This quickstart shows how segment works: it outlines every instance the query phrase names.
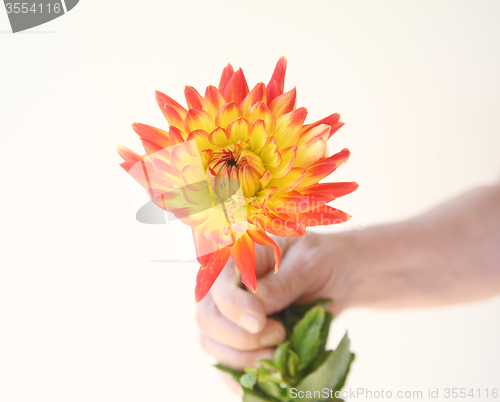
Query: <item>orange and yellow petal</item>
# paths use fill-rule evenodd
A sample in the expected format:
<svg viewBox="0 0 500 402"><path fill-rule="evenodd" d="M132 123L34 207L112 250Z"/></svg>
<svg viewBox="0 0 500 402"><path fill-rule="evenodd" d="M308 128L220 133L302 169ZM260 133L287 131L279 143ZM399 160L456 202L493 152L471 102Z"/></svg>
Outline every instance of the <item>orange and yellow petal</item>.
<svg viewBox="0 0 500 402"><path fill-rule="evenodd" d="M282 149L291 146L297 145L299 140L302 128L307 115L307 109L302 107L279 117L276 121L276 131L274 136L277 140L277 142Z"/></svg>
<svg viewBox="0 0 500 402"><path fill-rule="evenodd" d="M342 223L350 219L352 217L346 213L342 211L327 205L322 205L324 206L319 207L314 210L298 214L297 216L294 215L291 217L297 219L298 222L307 227L314 226L325 225L329 225Z"/></svg>
<svg viewBox="0 0 500 402"><path fill-rule="evenodd" d="M273 248L273 252L275 260L275 272L278 271L281 259L281 253L280 249L276 243L268 236L264 230L259 228L255 230L248 230L247 232L249 236L254 242L263 246L268 246Z"/></svg>
<svg viewBox="0 0 500 402"><path fill-rule="evenodd" d="M234 74L234 70L231 64L229 63L228 63L223 70L218 87L219 90L223 95L224 93L227 85L231 79Z"/></svg>
<svg viewBox="0 0 500 402"><path fill-rule="evenodd" d="M294 87L293 89L276 97L270 104L269 106L271 110L276 117L286 114L294 110L296 105L296 90Z"/></svg>
<svg viewBox="0 0 500 402"><path fill-rule="evenodd" d="M240 117L232 122L227 126L227 130L229 137L227 144L231 144L236 143L239 141L246 142L248 139L249 129L249 125L248 121Z"/></svg>
<svg viewBox="0 0 500 402"><path fill-rule="evenodd" d="M273 178L269 183L270 186L278 187L280 192L285 193L293 190L298 187L306 173L306 168L292 168L288 174L282 178L279 179Z"/></svg>
<svg viewBox="0 0 500 402"><path fill-rule="evenodd" d="M244 197L252 197L259 191L261 186L259 180L261 176L254 168L249 165L247 166L242 166L239 170L238 179L241 184L242 189Z"/></svg>
<svg viewBox="0 0 500 402"><path fill-rule="evenodd" d="M262 161L266 167L277 167L281 165L282 159L276 143L276 139L273 137L269 137L266 141L265 145L261 148L260 157Z"/></svg>
<svg viewBox="0 0 500 402"><path fill-rule="evenodd" d="M332 196L332 200L337 198L348 194L354 191L359 187L358 183L354 182L336 182L332 183L320 183L313 185L309 187L302 192L305 194L315 195L319 196L323 194L328 194Z"/></svg>
<svg viewBox="0 0 500 402"><path fill-rule="evenodd" d="M195 140L199 153L202 153L204 150L213 148L214 145L209 141L209 133L203 130L195 130L190 132L186 140L186 141Z"/></svg>
<svg viewBox="0 0 500 402"><path fill-rule="evenodd" d="M195 88L186 85L184 91L185 96L187 104L190 110L191 109L202 109L203 107L204 100L203 98L198 92Z"/></svg>
<svg viewBox="0 0 500 402"><path fill-rule="evenodd" d="M206 90L203 106L203 110L209 113L214 120L219 110L226 102L222 95L216 87L209 85Z"/></svg>
<svg viewBox="0 0 500 402"><path fill-rule="evenodd" d="M249 109L245 116L246 120L251 123L256 120L260 119L264 121L266 125L267 136L274 136L275 131L276 127L276 119L274 115L269 108L264 102L257 102Z"/></svg>
<svg viewBox="0 0 500 402"><path fill-rule="evenodd" d="M196 278L195 301L197 303L204 299L227 262L229 258L229 252L227 248L223 248L206 256L208 263L207 265L200 267Z"/></svg>
<svg viewBox="0 0 500 402"><path fill-rule="evenodd" d="M290 172L294 165L297 152L297 146L291 146L280 151L282 160L280 165L277 167L270 167L269 170L271 174L275 179L279 179L284 177Z"/></svg>
<svg viewBox="0 0 500 402"><path fill-rule="evenodd" d="M274 71L266 89L267 93L267 102L271 102L279 95L283 94L285 77L287 64L287 60L285 56L282 56L278 61Z"/></svg>
<svg viewBox="0 0 500 402"><path fill-rule="evenodd" d="M260 151L265 144L267 140L267 131L265 121L260 119L258 119L253 121L250 125L248 129L248 135L249 141L248 143L252 151L256 152Z"/></svg>
<svg viewBox="0 0 500 402"><path fill-rule="evenodd" d="M310 187L310 186L315 184L333 172L344 163L346 162L349 157L350 153L348 149L343 149L342 151L327 158L321 158L308 168L298 188L298 190Z"/></svg>
<svg viewBox="0 0 500 402"><path fill-rule="evenodd" d="M235 101L240 104L246 96L247 96L249 92L249 88L245 77L243 72L241 68L235 72L225 86L224 85L223 95L227 102Z"/></svg>
<svg viewBox="0 0 500 402"><path fill-rule="evenodd" d="M145 150L149 153L155 152L158 150L169 147L170 145L168 132L162 130L158 128L144 124L139 123L135 123L131 125L133 129L138 135L143 143Z"/></svg>
<svg viewBox="0 0 500 402"><path fill-rule="evenodd" d="M169 140L170 146L173 146L181 143L184 142L184 138L181 131L176 127L174 126L170 126L169 129Z"/></svg>
<svg viewBox="0 0 500 402"><path fill-rule="evenodd" d="M186 132L189 133L196 130L203 130L207 132L211 132L215 128L214 119L208 112L202 109L190 109L185 116L184 125Z"/></svg>
<svg viewBox="0 0 500 402"><path fill-rule="evenodd" d="M228 125L235 120L243 116L243 113L240 105L235 102L230 102L222 106L217 113L215 118L215 122L216 126L223 128L227 128Z"/></svg>
<svg viewBox="0 0 500 402"><path fill-rule="evenodd" d="M325 151L330 130L330 126L322 124L312 129L305 135L301 137L298 143L298 148L295 163L296 166L306 167L313 164L322 157Z"/></svg>
<svg viewBox="0 0 500 402"><path fill-rule="evenodd" d="M177 102L171 98L159 91L156 91L156 100L162 112L170 125L176 127L182 131L184 126L183 127L183 122L187 112L186 109Z"/></svg>
<svg viewBox="0 0 500 402"><path fill-rule="evenodd" d="M280 217L272 213L267 214L269 215L259 215L258 221L261 226L268 232L276 236L283 237L289 236L290 237L299 237L305 235L305 227L299 222L297 220L290 217Z"/></svg>
<svg viewBox="0 0 500 402"><path fill-rule="evenodd" d="M255 293L257 291L258 287L255 271L255 255L254 242L246 232L245 234L236 241L233 246L229 248L229 253L236 267L240 273L242 282Z"/></svg>
<svg viewBox="0 0 500 402"><path fill-rule="evenodd" d="M266 89L264 83L260 82L254 87L244 99L241 103L242 112L246 113L249 109L253 105L258 102L266 102Z"/></svg>
<svg viewBox="0 0 500 402"><path fill-rule="evenodd" d="M208 139L210 143L217 146L222 147L227 143L229 139L229 135L226 130L223 129L219 127L215 129L209 134Z"/></svg>

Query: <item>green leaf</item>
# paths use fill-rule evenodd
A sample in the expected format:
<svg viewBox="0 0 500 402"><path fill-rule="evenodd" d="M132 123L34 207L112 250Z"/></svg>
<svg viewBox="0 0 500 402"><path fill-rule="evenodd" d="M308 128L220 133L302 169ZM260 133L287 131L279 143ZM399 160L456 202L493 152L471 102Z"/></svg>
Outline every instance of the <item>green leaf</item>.
<svg viewBox="0 0 500 402"><path fill-rule="evenodd" d="M270 380L271 378L271 373L267 370L265 368L261 368L257 370L257 380L258 382Z"/></svg>
<svg viewBox="0 0 500 402"><path fill-rule="evenodd" d="M325 309L329 306L331 305L332 301L331 299L318 299L312 303L310 308L314 307L319 306L323 307Z"/></svg>
<svg viewBox="0 0 500 402"><path fill-rule="evenodd" d="M261 390L266 394L281 400L287 398L287 390L286 388L282 388L280 385L275 382L269 381L265 381L261 382L259 381L257 385L260 390Z"/></svg>
<svg viewBox="0 0 500 402"><path fill-rule="evenodd" d="M331 349L330 351L326 351L318 355L313 361L310 365L307 370L308 372L306 375L313 372L323 364L329 357L333 352Z"/></svg>
<svg viewBox="0 0 500 402"><path fill-rule="evenodd" d="M320 335L321 329L325 320L325 312L323 307L317 306L308 311L293 329L292 342L292 346L299 358L299 364L298 369L301 370L305 368L313 361L317 354L321 343Z"/></svg>
<svg viewBox="0 0 500 402"><path fill-rule="evenodd" d="M249 389L253 389L253 388L257 381L257 369L253 368L255 369L246 369L246 373L240 377L239 381L242 386Z"/></svg>
<svg viewBox="0 0 500 402"><path fill-rule="evenodd" d="M351 353L349 363L347 369L343 378L337 385L334 390L334 392L337 391L341 390L343 387L347 378L352 363L355 359L355 354L353 353Z"/></svg>
<svg viewBox="0 0 500 402"><path fill-rule="evenodd" d="M320 340L319 353L321 353L325 352L329 333L331 324L333 320L333 314L329 312L325 312L325 318L322 327L320 331Z"/></svg>
<svg viewBox="0 0 500 402"><path fill-rule="evenodd" d="M281 372L283 376L286 376L286 367L288 355L288 351L290 348L291 342L292 341L288 340L283 342L279 345L278 346L274 352L273 363L277 370Z"/></svg>
<svg viewBox="0 0 500 402"><path fill-rule="evenodd" d="M290 338L292 333L293 327L300 318L293 318L290 322L286 309L280 312L269 316L268 318L270 318L279 322L283 325L286 331L287 338Z"/></svg>
<svg viewBox="0 0 500 402"><path fill-rule="evenodd" d="M243 377L244 373L245 372L240 372L224 366L222 365L215 365L214 367L221 371L231 375L237 382L239 382L242 375Z"/></svg>
<svg viewBox="0 0 500 402"><path fill-rule="evenodd" d="M337 385L341 383L345 377L351 361L351 354L349 350L350 341L346 333L336 350L331 352L327 352L328 355L324 362L311 373L304 378L297 387L299 391L312 391L313 396L315 391L325 388L335 389ZM308 400L308 402L317 402L320 400L313 398Z"/></svg>
<svg viewBox="0 0 500 402"><path fill-rule="evenodd" d="M259 368L261 369L258 369L258 376L257 380L259 384L261 382L272 381L276 383L279 384L284 383L282 375L280 372L274 371L271 372L263 368Z"/></svg>
<svg viewBox="0 0 500 402"><path fill-rule="evenodd" d="M310 304L304 305L298 305L294 304L290 306L285 310L288 314L296 317L300 319L310 310L315 307L322 307L325 309L331 304L332 300L328 299L319 299Z"/></svg>
<svg viewBox="0 0 500 402"><path fill-rule="evenodd" d="M307 311L314 307L319 306L326 308L331 303L331 299L319 299L314 302L310 304L304 305L297 305L293 304L284 309L284 310L269 317L278 321L283 324L286 330L288 338L292 336L293 329L298 322L303 318Z"/></svg>
<svg viewBox="0 0 500 402"><path fill-rule="evenodd" d="M264 393L260 391L243 388L244 394L242 401L245 402L280 402L279 400L273 397L269 396Z"/></svg>
<svg viewBox="0 0 500 402"><path fill-rule="evenodd" d="M262 367L271 372L273 372L277 370L277 368L272 360L263 359L258 362Z"/></svg>
<svg viewBox="0 0 500 402"><path fill-rule="evenodd" d="M289 375L292 379L297 376L299 361L299 356L291 349L289 349L288 352L287 366L287 370Z"/></svg>
<svg viewBox="0 0 500 402"><path fill-rule="evenodd" d="M244 402L294 402L289 396L290 388L311 392L309 396L326 387L334 390L340 390L344 384L354 355L349 352L349 340L346 334L335 351L326 351L326 345L333 316L324 310L331 301L327 300L318 300L311 305L292 305L271 317L279 321L284 325L287 332L287 340L277 347L272 360L261 360L259 369L246 369L245 373L239 372L223 367L225 372L229 373L237 380L242 379ZM313 398L307 398L307 402L321 402ZM328 400L339 402L343 400L334 398Z"/></svg>

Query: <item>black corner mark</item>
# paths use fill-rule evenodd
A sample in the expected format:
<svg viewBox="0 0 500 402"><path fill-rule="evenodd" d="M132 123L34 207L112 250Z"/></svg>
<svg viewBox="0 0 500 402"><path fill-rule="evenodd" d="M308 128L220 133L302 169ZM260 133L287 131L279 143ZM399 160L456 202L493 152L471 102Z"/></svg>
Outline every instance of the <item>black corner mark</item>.
<svg viewBox="0 0 500 402"><path fill-rule="evenodd" d="M79 0L22 0L18 1L12 0L4 0L5 8L10 22L11 28L14 33L22 31L44 24L61 16L72 9L78 4Z"/></svg>

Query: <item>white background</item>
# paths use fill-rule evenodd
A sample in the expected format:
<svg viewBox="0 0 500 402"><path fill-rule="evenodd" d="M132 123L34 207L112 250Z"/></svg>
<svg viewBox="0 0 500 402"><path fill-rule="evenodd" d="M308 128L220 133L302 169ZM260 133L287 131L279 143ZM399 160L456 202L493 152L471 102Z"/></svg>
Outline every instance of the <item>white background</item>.
<svg viewBox="0 0 500 402"><path fill-rule="evenodd" d="M500 1L198 1L193 2L83 0L67 15L25 33L11 34L6 13L0 7L0 147L1 151L0 268L0 402L150 401L237 401L221 384L209 358L199 349L193 317L196 264L150 262L177 258L169 228L136 223L129 199L127 175L119 166L114 144L124 144L139 152L141 144L129 125L136 121L166 128L166 123L155 103L153 90L158 89L182 101L184 83L202 90L208 84L218 84L220 72L227 61L243 68L250 85L269 79L277 58L285 53L290 61L285 88L298 87L298 105L309 108L309 122L338 111L347 124L331 139L332 152L349 146L353 157L330 180L356 180L361 188L338 204L353 215L358 225L398 220L418 213L471 187L492 182L500 176L499 104L500 94ZM486 302L433 310L384 312L361 310L347 312L333 324L332 347L347 328L358 357L346 387L407 391L451 387L500 388L500 298Z"/></svg>

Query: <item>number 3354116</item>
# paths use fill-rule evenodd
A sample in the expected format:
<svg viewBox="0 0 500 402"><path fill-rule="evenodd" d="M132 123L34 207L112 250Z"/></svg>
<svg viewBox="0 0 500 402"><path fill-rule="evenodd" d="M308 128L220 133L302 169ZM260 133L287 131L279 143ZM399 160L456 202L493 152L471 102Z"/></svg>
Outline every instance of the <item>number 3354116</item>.
<svg viewBox="0 0 500 402"><path fill-rule="evenodd" d="M30 7L30 3L6 3L7 13L13 13L17 14L22 13L24 14L29 13L53 13L58 14L62 11L61 9L61 5L58 3L51 4L51 3L44 4L40 3L41 4L32 4Z"/></svg>

